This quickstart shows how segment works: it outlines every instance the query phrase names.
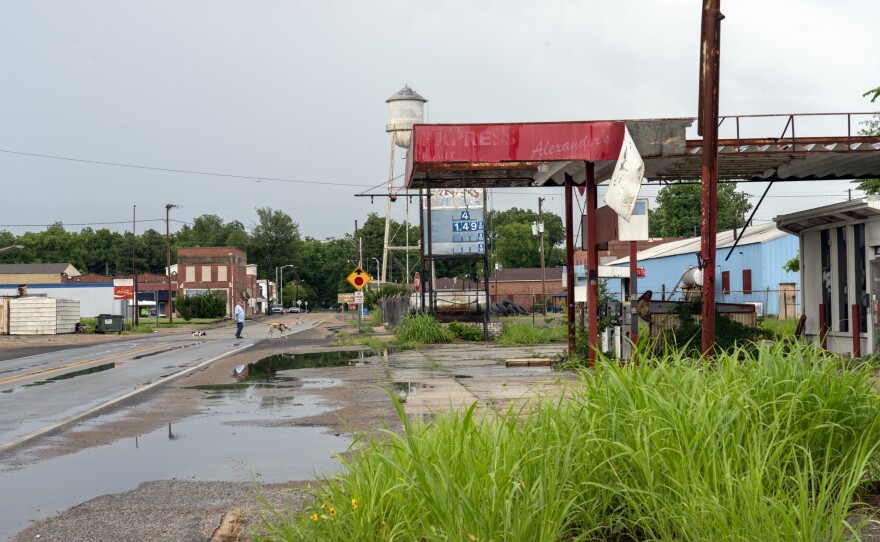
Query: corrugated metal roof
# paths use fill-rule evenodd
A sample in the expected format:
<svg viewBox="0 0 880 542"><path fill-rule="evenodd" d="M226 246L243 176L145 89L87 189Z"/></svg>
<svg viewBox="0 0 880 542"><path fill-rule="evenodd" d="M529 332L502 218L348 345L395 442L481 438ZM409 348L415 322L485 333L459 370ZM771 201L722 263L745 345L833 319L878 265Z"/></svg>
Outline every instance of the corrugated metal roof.
<svg viewBox="0 0 880 542"><path fill-rule="evenodd" d="M674 241L653 247L639 252L637 256L639 261L657 258L686 254L699 253L701 246L701 237L693 237L687 239ZM774 223L761 225L749 227L739 242L737 246L768 242L789 234L778 229ZM736 239L731 229L717 233L715 246L719 249L732 246ZM612 265L629 264L629 257L616 260L606 265Z"/></svg>
<svg viewBox="0 0 880 542"><path fill-rule="evenodd" d="M880 215L880 196L869 196L867 197L823 206L778 216L774 218L778 228L797 235L810 228L826 226L830 224L861 220Z"/></svg>
<svg viewBox="0 0 880 542"><path fill-rule="evenodd" d="M0 264L0 274L59 274L67 272L72 266L70 263L39 263L37 264ZM74 267L73 271L77 271Z"/></svg>

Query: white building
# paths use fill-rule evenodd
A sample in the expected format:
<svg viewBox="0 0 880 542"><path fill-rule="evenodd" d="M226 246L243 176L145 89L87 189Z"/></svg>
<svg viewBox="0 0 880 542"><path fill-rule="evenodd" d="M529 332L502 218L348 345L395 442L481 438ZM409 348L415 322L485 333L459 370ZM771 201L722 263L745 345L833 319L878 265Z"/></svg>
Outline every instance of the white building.
<svg viewBox="0 0 880 542"><path fill-rule="evenodd" d="M825 347L831 352L861 356L877 353L878 331L878 314L880 295L880 195L863 198L779 216L774 219L779 229L798 235L800 255L800 275L803 305L803 313L807 316L805 334L810 341L822 343L823 335Z"/></svg>

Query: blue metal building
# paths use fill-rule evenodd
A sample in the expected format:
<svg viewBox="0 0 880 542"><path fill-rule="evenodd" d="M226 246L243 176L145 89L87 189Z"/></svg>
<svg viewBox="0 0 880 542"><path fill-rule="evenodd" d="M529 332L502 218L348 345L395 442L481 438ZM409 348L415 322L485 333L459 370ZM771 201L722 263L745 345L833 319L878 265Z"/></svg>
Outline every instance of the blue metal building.
<svg viewBox="0 0 880 542"><path fill-rule="evenodd" d="M799 273L786 271L782 268L787 261L797 256L799 247L798 237L777 229L774 223L748 228L730 257L726 259L735 238L732 230L717 233L716 278L716 301L734 303L756 303L759 314L797 317L800 313ZM645 277L638 280L638 293L652 290L654 299L660 299L665 292L666 299L679 300L681 296L681 286L673 292L682 274L690 268L697 266L697 255L700 250L700 238L696 237L658 245L638 253L638 266L645 268ZM629 257L604 264L617 267L629 267ZM620 291L613 280L609 280L609 290Z"/></svg>

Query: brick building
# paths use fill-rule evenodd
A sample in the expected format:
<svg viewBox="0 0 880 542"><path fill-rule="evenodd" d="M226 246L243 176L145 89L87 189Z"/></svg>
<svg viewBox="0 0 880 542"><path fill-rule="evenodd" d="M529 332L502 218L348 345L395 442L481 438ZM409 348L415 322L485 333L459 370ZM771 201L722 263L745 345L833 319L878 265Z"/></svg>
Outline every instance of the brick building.
<svg viewBox="0 0 880 542"><path fill-rule="evenodd" d="M563 267L546 267L545 272L545 278L543 286L541 268L519 268L501 269L491 274L489 278L489 294L492 302L508 300L517 303L529 311L534 306L540 308L543 287L549 305L552 296L562 290L562 279ZM484 292L485 287L483 282L466 281L450 278L441 278L436 280L435 289L438 292L473 291Z"/></svg>
<svg viewBox="0 0 880 542"><path fill-rule="evenodd" d="M209 290L219 293L227 299L227 314L231 316L236 301L244 302L248 314L254 314L259 308L260 296L256 294L255 274L249 272L246 252L236 247L194 247L192 248L179 248L177 252L177 275L179 282L179 295L193 295Z"/></svg>

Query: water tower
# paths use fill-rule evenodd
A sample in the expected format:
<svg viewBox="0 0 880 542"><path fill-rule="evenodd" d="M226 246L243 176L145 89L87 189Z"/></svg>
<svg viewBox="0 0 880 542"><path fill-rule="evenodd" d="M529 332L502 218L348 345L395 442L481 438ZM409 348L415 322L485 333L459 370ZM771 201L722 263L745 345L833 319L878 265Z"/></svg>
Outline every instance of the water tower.
<svg viewBox="0 0 880 542"><path fill-rule="evenodd" d="M428 101L405 84L401 90L386 100L389 107L389 120L385 131L391 134L391 146L388 185L388 195L386 205L386 216L383 251L383 258L380 282L386 282L390 250L399 249L407 251L406 264L406 280L409 281L409 264L408 251L412 248L419 248L409 246L408 234L409 230L409 201L406 197L406 246L401 247L389 246L392 198L395 198L395 190L403 187L393 185L394 174L395 146L405 149L409 149L413 125L424 122L424 104Z"/></svg>

